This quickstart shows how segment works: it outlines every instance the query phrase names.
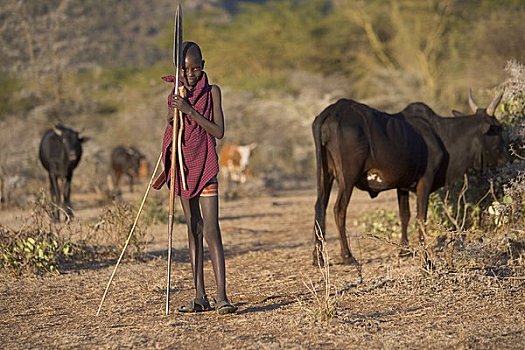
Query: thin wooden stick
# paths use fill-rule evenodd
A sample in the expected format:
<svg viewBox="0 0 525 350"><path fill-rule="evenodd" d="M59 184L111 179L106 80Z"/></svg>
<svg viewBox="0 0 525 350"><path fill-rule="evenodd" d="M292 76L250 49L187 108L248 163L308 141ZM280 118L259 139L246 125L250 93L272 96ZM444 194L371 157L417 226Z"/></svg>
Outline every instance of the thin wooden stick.
<svg viewBox="0 0 525 350"><path fill-rule="evenodd" d="M98 316L101 310L103 304L107 295L109 288L115 275L117 269L122 259L126 249L130 242L131 238L136 226L144 205L154 179L156 173L162 158L162 152L161 152L157 161L147 188L143 198L137 214L134 222L130 230L130 232L123 248L119 258L114 268L107 285L100 303L97 311L96 316Z"/></svg>
<svg viewBox="0 0 525 350"><path fill-rule="evenodd" d="M186 177L184 171L184 164L182 150L182 141L184 126L183 112L179 111L178 116L179 120L178 135L178 146L177 150L178 160L182 186L183 190L187 190L187 184ZM185 97L186 93L185 87L182 85L179 89L179 94L181 97Z"/></svg>
<svg viewBox="0 0 525 350"><path fill-rule="evenodd" d="M176 166L177 144L177 137L179 125L178 110L174 109L173 125L171 158L170 175L170 197L169 201L168 224L168 240L167 263L167 281L166 292L165 313L167 317L169 314L170 293L171 285L171 272L172 250L172 242L174 219L175 193Z"/></svg>

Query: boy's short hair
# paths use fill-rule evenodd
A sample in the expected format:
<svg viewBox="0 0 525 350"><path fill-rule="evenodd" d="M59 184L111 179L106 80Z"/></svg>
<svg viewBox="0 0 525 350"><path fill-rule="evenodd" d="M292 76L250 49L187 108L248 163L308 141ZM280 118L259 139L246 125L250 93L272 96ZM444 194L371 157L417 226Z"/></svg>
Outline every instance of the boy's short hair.
<svg viewBox="0 0 525 350"><path fill-rule="evenodd" d="M190 41L185 41L184 43L183 41L182 57L186 57L186 55L191 49L192 53L194 52L199 55L199 56L202 61L202 53L200 48L198 44L194 42Z"/></svg>

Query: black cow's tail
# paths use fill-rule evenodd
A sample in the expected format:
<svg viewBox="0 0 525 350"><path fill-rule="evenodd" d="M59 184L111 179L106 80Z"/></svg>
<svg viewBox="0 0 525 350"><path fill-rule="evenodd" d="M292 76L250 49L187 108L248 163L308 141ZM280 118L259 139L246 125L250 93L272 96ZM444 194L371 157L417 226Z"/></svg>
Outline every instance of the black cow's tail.
<svg viewBox="0 0 525 350"><path fill-rule="evenodd" d="M322 185L323 177L323 173L326 177L328 174L328 164L326 144L328 140L328 136L326 128L323 128L323 125L326 119L329 115L328 109L325 109L321 114L316 117L312 125L312 129L315 146L316 154L316 165L318 186Z"/></svg>
<svg viewBox="0 0 525 350"><path fill-rule="evenodd" d="M329 151L327 146L331 135L330 128L327 124L327 118L333 114L334 108L334 104L328 107L315 118L312 124L312 129L315 146L316 160L317 196L315 207L314 239L315 245L313 256L313 265L324 264L324 260L320 250L322 246L321 242L325 237L326 220L325 219L327 206L333 181L333 174L331 174L329 167Z"/></svg>
<svg viewBox="0 0 525 350"><path fill-rule="evenodd" d="M327 118L330 114L330 108L328 108L315 118L312 125L312 129L315 146L316 160L316 169L317 197L315 207L314 239L315 245L313 256L313 261L314 265L318 263L323 263L322 257L319 253L320 245L320 241L325 239L325 223L326 207L328 200L332 182L330 178L331 175L329 171L328 160L328 151L326 145L329 138L328 128L324 124Z"/></svg>

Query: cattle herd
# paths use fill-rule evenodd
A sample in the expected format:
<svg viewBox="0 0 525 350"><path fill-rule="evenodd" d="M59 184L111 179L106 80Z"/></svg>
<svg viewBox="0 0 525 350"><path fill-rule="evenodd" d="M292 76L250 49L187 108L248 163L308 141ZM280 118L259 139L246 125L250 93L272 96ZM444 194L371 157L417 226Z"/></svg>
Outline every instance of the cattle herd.
<svg viewBox="0 0 525 350"><path fill-rule="evenodd" d="M501 95L496 96L486 108L478 108L469 92L469 104L473 112L468 115L454 111L451 117L441 117L424 103L412 103L398 113L389 114L350 99L342 99L329 106L316 117L312 125L315 147L317 186L317 197L315 205L313 264L323 263L319 249L326 227L326 211L334 179L338 184L338 192L334 207L335 222L340 238L341 256L345 264L356 263L349 246L345 230L347 208L354 188L367 191L372 199L385 190L396 189L397 193L401 228L401 247L408 246L407 228L410 217L409 192L415 192L417 201L416 219L418 224L420 242L424 242L429 195L438 189L459 179L470 169L482 170L487 167L504 165L510 158L502 136L502 126L493 115L501 99ZM39 153L41 163L48 173L51 197L54 204L53 217L59 221L61 212L70 218L73 214L70 198L73 172L82 157L82 145L88 138L62 124L45 131L41 141ZM149 176L150 168L146 156L133 146L117 146L112 150L108 180L108 187L120 194L120 180L125 175L129 181L129 190L133 191L134 179ZM249 159L257 144L240 145L225 143L221 148L219 155L222 176L228 190L233 183L245 183L249 173Z"/></svg>
<svg viewBox="0 0 525 350"><path fill-rule="evenodd" d="M50 193L53 205L52 211L53 219L58 221L63 216L70 218L74 216L71 201L71 185L74 171L81 159L83 151L83 143L89 139L70 127L59 124L44 132L39 146L39 156L41 163L48 174L50 186ZM134 191L133 185L137 179L146 179L150 174L150 164L146 156L135 146L120 145L113 148L111 152L107 177L108 194L113 198L123 195L120 186L122 177L127 177L130 192ZM220 159L222 179L226 181L226 190L237 184L243 184L251 174L248 166L251 154L257 144L241 145L226 142L221 148Z"/></svg>

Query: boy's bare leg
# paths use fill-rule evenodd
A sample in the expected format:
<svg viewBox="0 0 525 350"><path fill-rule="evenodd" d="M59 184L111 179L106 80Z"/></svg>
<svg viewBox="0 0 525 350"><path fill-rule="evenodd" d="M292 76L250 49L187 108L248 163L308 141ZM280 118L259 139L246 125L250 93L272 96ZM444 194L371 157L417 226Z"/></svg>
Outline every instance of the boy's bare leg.
<svg viewBox="0 0 525 350"><path fill-rule="evenodd" d="M203 264L204 257L203 242L203 230L202 219L200 211L198 198L186 199L181 198L181 202L187 223L189 248L190 257L192 268L196 297L199 298L205 295Z"/></svg>
<svg viewBox="0 0 525 350"><path fill-rule="evenodd" d="M201 197L200 200L202 212L204 237L207 243L214 272L217 289L217 293L216 300L219 301L227 300L226 289L225 266L225 261L221 233L218 220L218 196L211 197Z"/></svg>

